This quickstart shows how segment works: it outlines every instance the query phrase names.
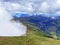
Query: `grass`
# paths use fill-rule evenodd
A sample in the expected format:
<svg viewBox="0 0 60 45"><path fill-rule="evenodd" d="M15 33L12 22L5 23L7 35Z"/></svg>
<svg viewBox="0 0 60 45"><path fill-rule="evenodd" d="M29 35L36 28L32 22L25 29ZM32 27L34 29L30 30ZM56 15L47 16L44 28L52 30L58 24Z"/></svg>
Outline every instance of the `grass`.
<svg viewBox="0 0 60 45"><path fill-rule="evenodd" d="M60 40L59 40L52 38L46 37L45 34L44 34L40 32L36 29L34 28L30 28L30 31L28 31L29 33L28 32L28 37L30 41L31 45L60 45Z"/></svg>
<svg viewBox="0 0 60 45"><path fill-rule="evenodd" d="M55 39L46 37L45 34L42 33L38 31L39 30L34 27L28 27L28 29L27 36L15 37L0 37L0 45L60 45L60 40Z"/></svg>
<svg viewBox="0 0 60 45"><path fill-rule="evenodd" d="M23 36L19 37L0 37L0 45L28 45L28 41L27 43L28 40L26 36Z"/></svg>

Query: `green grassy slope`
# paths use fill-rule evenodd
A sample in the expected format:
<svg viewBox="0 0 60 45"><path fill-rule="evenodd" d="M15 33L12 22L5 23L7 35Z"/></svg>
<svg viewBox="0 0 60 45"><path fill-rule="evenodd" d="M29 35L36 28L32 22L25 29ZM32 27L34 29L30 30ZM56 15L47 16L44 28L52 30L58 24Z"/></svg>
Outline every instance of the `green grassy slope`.
<svg viewBox="0 0 60 45"><path fill-rule="evenodd" d="M55 39L51 38L45 36L45 34L43 34L34 28L30 28L30 31L28 31L29 33L28 32L28 37L30 41L31 45L60 45L60 40Z"/></svg>
<svg viewBox="0 0 60 45"><path fill-rule="evenodd" d="M0 37L0 45L60 45L60 40L55 39L46 37L45 34L42 33L38 31L39 30L34 27L28 27L27 36L15 37Z"/></svg>

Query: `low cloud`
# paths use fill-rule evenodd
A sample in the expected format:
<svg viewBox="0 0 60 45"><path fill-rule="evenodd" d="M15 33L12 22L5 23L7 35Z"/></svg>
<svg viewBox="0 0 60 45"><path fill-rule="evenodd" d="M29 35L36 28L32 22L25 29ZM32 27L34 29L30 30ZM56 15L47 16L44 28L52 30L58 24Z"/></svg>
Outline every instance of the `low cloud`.
<svg viewBox="0 0 60 45"><path fill-rule="evenodd" d="M9 7L10 4L7 3L5 6L5 2L2 2L0 3L0 26L1 28L0 28L0 36L23 36L23 35L26 35L26 30L27 30L26 26L25 26L21 23L20 22L11 21L12 18L12 15L10 11L13 11L13 9L14 7L18 7L18 5L16 4L17 5L13 4L14 7ZM13 8L10 11L8 10L9 8ZM15 8L14 10L17 10L17 8ZM11 5L12 6L12 5ZM9 7L9 8L8 7Z"/></svg>

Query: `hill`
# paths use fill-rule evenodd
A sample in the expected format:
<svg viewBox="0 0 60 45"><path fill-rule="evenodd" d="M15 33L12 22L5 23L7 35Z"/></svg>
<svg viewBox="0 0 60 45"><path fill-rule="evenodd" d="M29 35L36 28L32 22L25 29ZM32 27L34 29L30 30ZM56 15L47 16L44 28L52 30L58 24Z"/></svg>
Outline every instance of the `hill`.
<svg viewBox="0 0 60 45"><path fill-rule="evenodd" d="M0 37L0 45L60 45L60 40L56 40L58 39L48 37L44 34L39 31L36 27L28 25L28 29L27 34L26 36L14 37Z"/></svg>

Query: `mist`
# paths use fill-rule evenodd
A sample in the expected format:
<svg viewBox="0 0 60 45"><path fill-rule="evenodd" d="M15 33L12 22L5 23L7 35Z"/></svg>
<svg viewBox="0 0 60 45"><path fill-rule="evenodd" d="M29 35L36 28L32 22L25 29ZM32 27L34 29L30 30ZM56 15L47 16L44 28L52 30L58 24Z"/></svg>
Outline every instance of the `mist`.
<svg viewBox="0 0 60 45"><path fill-rule="evenodd" d="M19 22L11 21L12 19L13 18L11 13L7 11L4 5L5 4L0 3L0 36L21 36L26 35L26 33L27 27L21 23Z"/></svg>

